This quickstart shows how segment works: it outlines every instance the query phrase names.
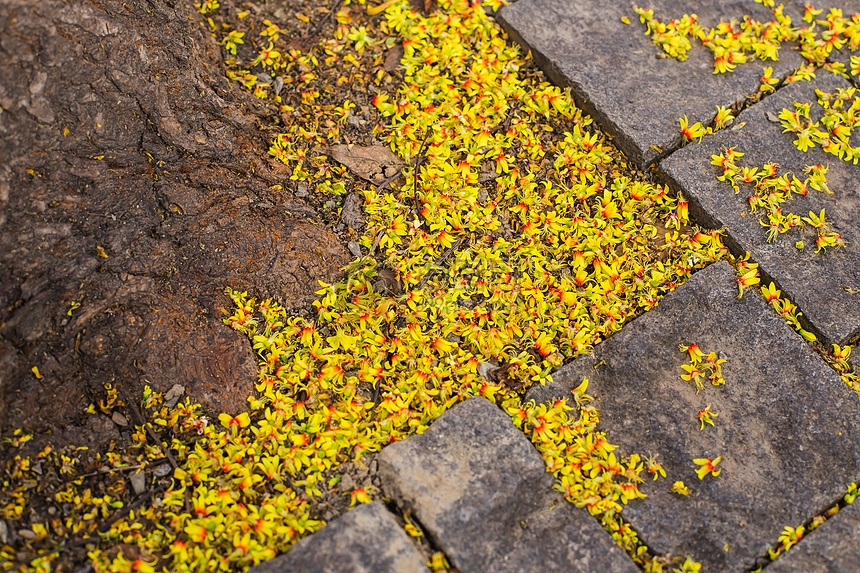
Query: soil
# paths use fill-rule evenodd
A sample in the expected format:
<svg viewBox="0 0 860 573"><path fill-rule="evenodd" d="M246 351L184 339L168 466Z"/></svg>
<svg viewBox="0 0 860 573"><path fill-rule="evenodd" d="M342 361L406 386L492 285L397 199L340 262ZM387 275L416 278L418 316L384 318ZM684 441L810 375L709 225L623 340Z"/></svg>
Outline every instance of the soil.
<svg viewBox="0 0 860 573"><path fill-rule="evenodd" d="M29 449L38 451L46 442L101 448L118 433L114 425L94 423L85 408L105 395L104 384L114 384L124 395L139 396L145 383L164 393L178 383L209 411L242 412L256 380L257 364L247 339L220 322L232 303L224 293L226 287L277 298L296 313L308 308L320 281L333 281L351 258L341 232L344 226L324 213L289 180L284 168L266 160L270 135L262 128L278 115L278 107L225 80L221 49L191 2L180 0L89 0L53 1L3 0L0 4L0 246L0 436L22 427L35 434Z"/></svg>

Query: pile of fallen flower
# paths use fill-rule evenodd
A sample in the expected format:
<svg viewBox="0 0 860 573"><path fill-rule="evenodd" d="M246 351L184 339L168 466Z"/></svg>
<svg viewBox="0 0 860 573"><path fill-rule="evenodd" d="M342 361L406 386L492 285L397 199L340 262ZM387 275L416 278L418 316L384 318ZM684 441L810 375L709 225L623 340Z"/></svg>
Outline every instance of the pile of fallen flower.
<svg viewBox="0 0 860 573"><path fill-rule="evenodd" d="M598 413L588 402L585 381L570 400L547 406L522 403L526 388L550 380L553 368L590 349L686 280L697 269L729 255L716 233L690 227L686 202L627 166L622 155L591 126L565 92L544 82L517 48L510 46L482 5L446 0L430 15L414 10L403 0L392 0L375 8L343 4L335 14L335 33L309 46L283 46L282 30L268 20L255 36L238 30L248 12L220 15L216 1L200 6L228 53L229 76L279 106L280 122L269 153L287 166L291 181L334 212L347 196L358 197L368 218L364 230L348 229L360 252L340 283L321 285L314 319L293 315L275 301L229 291L236 308L224 323L248 336L260 359L258 395L249 398L249 412L210 420L189 400L169 408L155 391L144 395L133 448L100 457L95 474L109 476L93 492L91 475L75 469L75 451L44 451L34 459L15 457L2 484L2 518L19 532L15 546L3 542L0 569L50 570L74 549L85 548L96 571L239 571L282 552L323 525L316 500L341 497L350 507L379 495L372 487L341 487L344 464L361 465L387 444L424 431L440 414L466 398L480 394L498 403L538 447L567 499L593 513L627 552L651 572L671 563L689 572L698 566L690 558L651 555L620 515L624 503L642 496L637 487L644 477L666 475L654 457L617 456L598 428ZM328 157L336 153L357 155L362 143L374 143L397 156L378 173L352 171ZM367 105L336 99L341 85L375 94ZM148 493L131 497L125 482L134 471L147 475ZM758 283L756 264L738 260L741 288ZM94 407L108 414L122 403L110 388L105 399ZM41 491L43 473L65 480L59 491ZM429 558L435 570L448 569L443 554ZM405 517L407 531L419 538L422 532ZM28 438L21 431L9 439L15 446ZM797 320L797 311L788 304L785 313Z"/></svg>

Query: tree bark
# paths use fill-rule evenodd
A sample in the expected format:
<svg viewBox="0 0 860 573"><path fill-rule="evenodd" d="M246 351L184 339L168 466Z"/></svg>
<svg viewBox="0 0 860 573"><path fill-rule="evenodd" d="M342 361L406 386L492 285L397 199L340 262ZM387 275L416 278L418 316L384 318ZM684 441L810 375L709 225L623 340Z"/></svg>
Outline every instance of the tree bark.
<svg viewBox="0 0 860 573"><path fill-rule="evenodd" d="M225 286L275 296L297 309L306 308L320 280L332 281L349 256L336 235L322 223L312 206L295 197L285 171L266 161L267 142L258 122L278 111L225 80L220 49L188 0L41 0L0 0L0 329L0 433L22 426L37 433L34 448L48 441L98 446L120 436L104 415L85 415L85 408L104 394L104 384L122 385L135 396L145 383L164 393L177 383L185 386L188 394L213 411L242 411L256 381L257 364L247 339L222 324L222 308L232 313Z"/></svg>

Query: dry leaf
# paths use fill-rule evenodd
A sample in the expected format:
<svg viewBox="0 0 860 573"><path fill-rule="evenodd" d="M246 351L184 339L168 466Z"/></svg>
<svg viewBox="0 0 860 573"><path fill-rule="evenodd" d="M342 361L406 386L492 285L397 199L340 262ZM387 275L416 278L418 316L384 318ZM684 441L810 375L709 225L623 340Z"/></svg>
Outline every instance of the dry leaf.
<svg viewBox="0 0 860 573"><path fill-rule="evenodd" d="M378 273L378 279L374 284L374 289L378 292L385 294L387 296L397 296L401 294L402 290L400 283L395 273L389 269L381 269Z"/></svg>
<svg viewBox="0 0 860 573"><path fill-rule="evenodd" d="M379 184L389 177L393 176L404 164L397 156L386 147L380 146L362 146L336 145L327 147L318 147L313 150L328 156L345 166L356 175L368 181Z"/></svg>
<svg viewBox="0 0 860 573"><path fill-rule="evenodd" d="M390 73L397 69L404 54L404 49L402 44L397 44L388 50L383 66L384 70Z"/></svg>
<svg viewBox="0 0 860 573"><path fill-rule="evenodd" d="M431 12L435 10L437 5L436 0L408 0L412 8L417 11L422 11L426 14L430 14Z"/></svg>
<svg viewBox="0 0 860 573"><path fill-rule="evenodd" d="M309 35L300 36L291 38L287 46L287 50L292 50L294 49L304 53L308 53L313 45L313 36Z"/></svg>

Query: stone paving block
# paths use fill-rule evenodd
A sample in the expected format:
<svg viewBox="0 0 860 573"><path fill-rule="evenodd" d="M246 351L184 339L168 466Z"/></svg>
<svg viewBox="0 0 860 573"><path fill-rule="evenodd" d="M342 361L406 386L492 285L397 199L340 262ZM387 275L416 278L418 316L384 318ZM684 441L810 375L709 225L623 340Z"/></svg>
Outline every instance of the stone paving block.
<svg viewBox="0 0 860 573"><path fill-rule="evenodd" d="M843 573L860 571L860 503L845 506L839 513L805 536L798 544L782 555L766 569L768 573Z"/></svg>
<svg viewBox="0 0 860 573"><path fill-rule="evenodd" d="M608 440L626 453L658 454L668 477L640 485L647 498L627 505L622 513L649 547L661 554L688 555L703 563L702 572L747 572L777 539L785 525L797 526L833 504L860 475L860 399L756 293L747 291L739 301L733 268L721 261L702 270L660 301L659 305L597 346L592 355L583 356L553 374L554 383L532 389L526 397L547 403L566 396L586 378ZM698 395L693 384L680 378L689 356L678 348L696 342L704 352L722 353L725 384L716 387L707 382ZM699 480L693 459L723 456L720 475ZM713 427L699 428L698 412L709 406L719 414ZM671 492L672 483L680 479L693 491L687 498Z"/></svg>
<svg viewBox="0 0 860 573"><path fill-rule="evenodd" d="M461 573L506 572L638 572L634 564L585 510L574 506L552 489L554 481L537 451L505 413L484 398L475 397L441 415L425 433L388 446L377 456L385 493L409 509Z"/></svg>
<svg viewBox="0 0 860 573"><path fill-rule="evenodd" d="M429 573L424 557L416 548L403 528L383 504L377 502L359 506L327 525L317 532L299 541L285 554L251 568L248 573Z"/></svg>
<svg viewBox="0 0 860 573"><path fill-rule="evenodd" d="M630 160L641 167L654 161L660 154L652 145L666 151L680 135L679 118L686 114L692 124L698 121L706 124L714 117L717 105L728 106L757 92L763 67L772 65L775 77L782 77L802 64L801 57L786 46L780 52L780 61L764 63L760 61L739 65L733 74L714 74L713 53L694 41L686 61L657 57L663 52L652 41L632 9L633 1L609 2L601 0L520 0L500 10L496 18L515 41L531 50L536 61L554 83L570 87L577 102L607 131ZM647 0L636 2L641 7L654 9L656 17L663 21L696 13L700 24L707 27L748 15L767 22L773 18L771 11L751 0ZM629 26L620 20L625 16L632 22Z"/></svg>
<svg viewBox="0 0 860 573"><path fill-rule="evenodd" d="M707 226L725 227L729 235L727 243L741 253L749 252L765 275L771 278L800 308L805 318L823 338L822 342L846 344L860 335L860 166L840 160L816 147L803 153L793 145L794 134L786 133L778 121L773 121L784 107L794 111L794 102L812 102L810 117L821 117L815 90L831 91L850 85L842 78L821 70L814 82L800 82L789 85L739 114L735 125L746 124L738 130L723 130L697 144L688 145L662 162L659 168L664 176L690 199L691 214ZM734 147L745 155L736 161L738 167L758 167L769 162L779 164L779 174L790 172L802 181L806 178L803 169L813 164L830 165L826 177L833 196L810 189L805 197L795 194L782 205L783 212L807 216L811 211L818 215L823 207L833 229L847 241L846 247L816 254L814 229L809 226L802 230L794 229L767 243L767 230L759 221L767 219L763 208L751 214L748 199L752 187L742 187L737 195L728 183L717 180L723 169L711 164L712 155L719 154L726 147ZM806 247L801 251L794 245L802 238Z"/></svg>

